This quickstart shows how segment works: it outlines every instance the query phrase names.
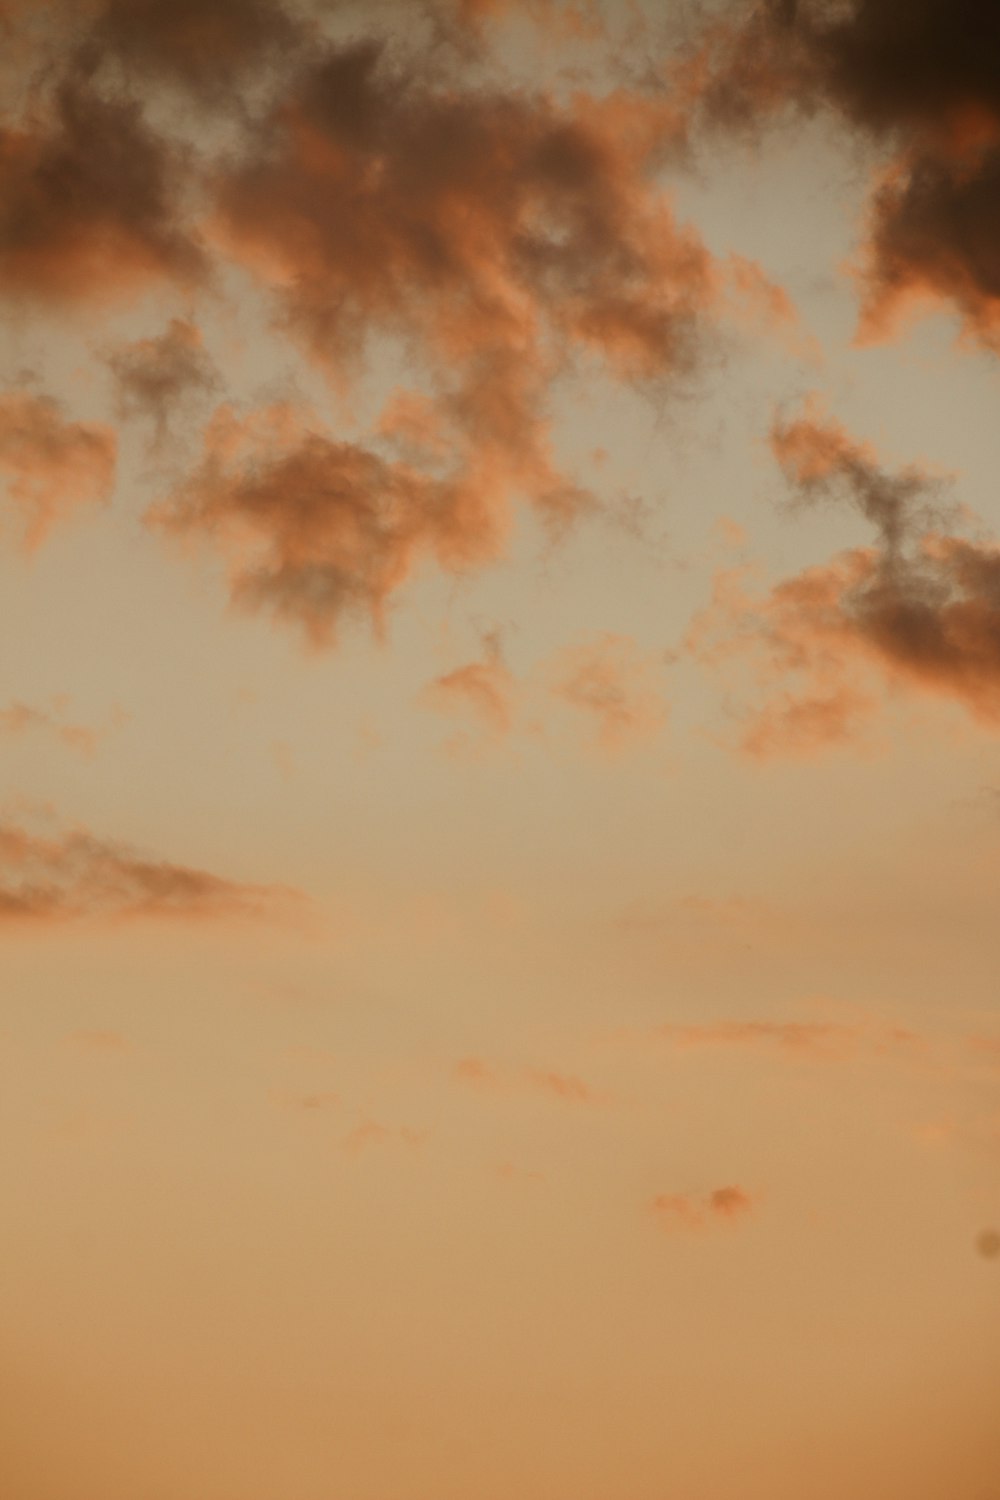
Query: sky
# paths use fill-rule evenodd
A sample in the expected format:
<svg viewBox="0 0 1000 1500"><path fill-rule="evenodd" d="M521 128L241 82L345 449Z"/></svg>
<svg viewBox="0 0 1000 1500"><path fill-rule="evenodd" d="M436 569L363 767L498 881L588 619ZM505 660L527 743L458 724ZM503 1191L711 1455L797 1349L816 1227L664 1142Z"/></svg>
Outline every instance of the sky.
<svg viewBox="0 0 1000 1500"><path fill-rule="evenodd" d="M879 1500L996 1500L1000 1493L1000 1015L996 892L1000 866L1000 216L1000 9L957 0L0 0L0 1409L0 1493L12 1500Z"/></svg>

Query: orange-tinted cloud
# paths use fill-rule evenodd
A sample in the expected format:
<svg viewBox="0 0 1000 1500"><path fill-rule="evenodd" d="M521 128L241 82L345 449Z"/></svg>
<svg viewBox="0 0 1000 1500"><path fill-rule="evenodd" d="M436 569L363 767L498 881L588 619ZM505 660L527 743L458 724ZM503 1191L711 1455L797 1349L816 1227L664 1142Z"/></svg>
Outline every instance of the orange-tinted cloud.
<svg viewBox="0 0 1000 1500"><path fill-rule="evenodd" d="M574 1104L594 1104L601 1101L599 1095L583 1080L577 1076L548 1070L531 1069L528 1075L531 1083L537 1088L563 1102Z"/></svg>
<svg viewBox="0 0 1000 1500"><path fill-rule="evenodd" d="M113 430L105 425L74 422L64 418L56 402L15 390L0 394L0 471L6 500L16 513L23 545L29 551L41 543L53 527L78 508L109 501L115 480L117 442Z"/></svg>
<svg viewBox="0 0 1000 1500"><path fill-rule="evenodd" d="M712 1048L735 1048L766 1052L771 1051L791 1059L838 1061L855 1057L862 1051L884 1052L914 1045L920 1040L913 1033L898 1027L866 1027L834 1023L787 1021L761 1021L751 1020L664 1026L656 1028L655 1037L681 1049Z"/></svg>
<svg viewBox="0 0 1000 1500"><path fill-rule="evenodd" d="M60 304L128 298L150 282L166 278L189 284L203 278L204 258L183 224L180 202L182 175L179 154L146 124L139 103L101 96L71 75L58 87L50 112L0 132L0 295L15 298L35 297Z"/></svg>
<svg viewBox="0 0 1000 1500"><path fill-rule="evenodd" d="M526 1089L543 1094L562 1103L592 1105L604 1103L606 1099L579 1076L550 1069L531 1068L501 1071L482 1059L474 1056L461 1059L453 1068L453 1076L459 1081L476 1088L499 1092L520 1092Z"/></svg>
<svg viewBox="0 0 1000 1500"><path fill-rule="evenodd" d="M406 65L375 40L322 48L238 154L211 176L213 244L245 265L271 292L277 320L344 389L378 341L391 339L403 348L418 386L396 394L367 440L335 443L316 429L263 435L268 419L222 417L209 437L204 466L166 512L175 528L185 530L252 554L233 579L238 601L300 623L315 642L332 640L343 612L358 608L376 620L421 555L450 570L479 565L502 550L514 502L527 502L557 531L595 502L555 461L549 430L552 384L571 367L595 362L620 378L639 381L684 378L695 366L721 292L713 262L695 234L678 226L651 173L670 116L663 103L622 94L560 103L545 95L443 81L431 59L411 57Z"/></svg>
<svg viewBox="0 0 1000 1500"><path fill-rule="evenodd" d="M459 1080L477 1087L494 1087L499 1086L500 1080L494 1069L479 1057L465 1057L456 1063L454 1069L454 1076Z"/></svg>
<svg viewBox="0 0 1000 1500"><path fill-rule="evenodd" d="M209 425L202 464L170 498L151 512L150 523L172 534L209 537L229 555L232 598L241 607L266 610L301 627L315 645L329 644L345 616L362 615L382 629L391 597L419 561L430 555L444 566L459 569L496 553L505 527L501 499L488 466L443 478L359 444L338 441L290 407L275 407L243 418L224 406Z"/></svg>
<svg viewBox="0 0 1000 1500"><path fill-rule="evenodd" d="M232 562L233 599L299 626L316 645L334 641L344 615L359 611L381 626L391 596L424 558L453 571L481 565L502 552L514 504L527 503L557 532L595 504L593 496L557 463L550 428L554 386L565 374L594 366L626 381L664 383L689 377L725 301L724 278L695 232L678 225L654 171L682 126L673 103L625 88L601 97L534 92L455 72L435 46L389 45L375 37L336 42L275 0L97 0L73 20L66 10L63 55L52 59L34 108L0 140L0 292L61 302L105 301L165 279L191 286L207 280L221 259L235 259L267 289L278 325L346 392L375 348L390 341L402 351L416 388L398 393L366 437L334 441L319 424L219 413L197 472L157 513L164 525L221 546ZM176 318L166 333L111 355L122 412L151 415L162 437L171 406L213 383L192 324ZM186 88L196 104L225 102L258 64L267 67L267 86L240 115L238 143L192 152L164 133L177 111L157 90ZM583 17L585 7L539 5L536 18Z"/></svg>
<svg viewBox="0 0 1000 1500"><path fill-rule="evenodd" d="M450 713L459 710L469 713L491 734L501 736L509 732L513 724L515 687L513 676L497 650L489 651L485 659L471 661L436 678L424 690L425 701L440 712Z"/></svg>
<svg viewBox="0 0 1000 1500"><path fill-rule="evenodd" d="M412 1148L418 1148L425 1144L427 1137L425 1132L408 1127L391 1127L383 1125L375 1120L368 1119L360 1122L342 1141L343 1148L351 1154L358 1155L370 1148L395 1143L400 1143Z"/></svg>
<svg viewBox="0 0 1000 1500"><path fill-rule="evenodd" d="M651 1207L658 1222L666 1229L697 1231L708 1228L717 1223L734 1223L750 1214L754 1207L754 1199L742 1188L735 1185L727 1185L714 1190L702 1197L691 1194L659 1194L653 1199Z"/></svg>
<svg viewBox="0 0 1000 1500"><path fill-rule="evenodd" d="M688 642L695 654L717 663L742 652L756 657L758 681L766 701L744 716L743 748L751 755L810 754L836 743L851 744L878 702L872 690L878 681L952 698L985 724L1000 723L1000 546L935 530L948 513L940 499L940 481L915 468L888 475L870 448L851 439L839 425L810 417L774 426L771 445L796 493L805 502L832 499L850 502L878 531L877 546L856 549L775 585L760 598L748 593L745 570L718 575L713 606L696 623Z"/></svg>
<svg viewBox="0 0 1000 1500"><path fill-rule="evenodd" d="M712 297L711 261L695 236L677 228L664 198L645 176L663 131L663 107L617 96L560 106L541 95L491 93L477 88L435 88L417 67L395 68L379 42L368 40L329 50L281 105L265 132L268 149L250 157L217 181L219 232L227 246L273 285L289 320L322 359L336 365L360 351L375 332L396 333L420 354L464 368L453 399L459 400L482 359L493 365L501 355L544 369L546 342L578 345L640 375L686 368L696 350L698 317Z"/></svg>
<svg viewBox="0 0 1000 1500"><path fill-rule="evenodd" d="M666 699L657 681L655 660L641 652L635 641L626 636L606 634L591 643L568 647L557 653L550 667L552 690L556 697L590 718L594 727L598 746L607 753L614 754L635 744L654 739L664 728L668 716Z"/></svg>
<svg viewBox="0 0 1000 1500"><path fill-rule="evenodd" d="M160 337L140 340L111 351L107 358L115 383L119 412L122 417L138 415L152 420L158 441L165 438L172 416L185 408L190 398L213 391L217 384L216 369L204 348L200 330L192 323L174 318Z"/></svg>
<svg viewBox="0 0 1000 1500"><path fill-rule="evenodd" d="M76 918L111 919L144 917L188 919L275 918L293 909L300 898L288 889L245 884L163 860L150 859L117 842L101 839L80 828L53 835L36 833L7 820L0 824L0 922L53 921Z"/></svg>
<svg viewBox="0 0 1000 1500"><path fill-rule="evenodd" d="M88 756L94 753L99 737L97 731L84 726L62 722L55 713L15 701L0 711L0 735L15 738L34 731L41 731L52 734L68 747Z"/></svg>

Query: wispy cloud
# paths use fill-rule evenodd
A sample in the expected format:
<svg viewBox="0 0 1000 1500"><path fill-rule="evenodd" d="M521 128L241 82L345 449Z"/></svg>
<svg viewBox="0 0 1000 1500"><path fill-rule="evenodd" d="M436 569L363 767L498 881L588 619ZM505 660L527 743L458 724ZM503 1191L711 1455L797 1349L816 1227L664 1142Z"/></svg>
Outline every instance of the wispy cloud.
<svg viewBox="0 0 1000 1500"><path fill-rule="evenodd" d="M508 1094L539 1093L561 1103L586 1106L604 1105L608 1098L579 1076L558 1070L534 1067L498 1067L478 1057L471 1056L459 1060L454 1066L453 1075L456 1080L469 1086L489 1092Z"/></svg>
<svg viewBox="0 0 1000 1500"><path fill-rule="evenodd" d="M112 730L120 725L125 717L119 710L113 715L109 726L97 728L71 722L66 716L66 700L60 698L52 700L51 707L44 708L14 700L0 711L0 736L15 739L38 733L51 736L68 748L86 757L94 755L100 742Z"/></svg>
<svg viewBox="0 0 1000 1500"><path fill-rule="evenodd" d="M255 885L227 879L209 872L142 855L126 845L98 837L80 828L54 834L35 832L8 820L0 823L0 922L11 923L84 919L167 918L181 920L238 919L277 919L294 914L302 905L302 896L288 888Z"/></svg>

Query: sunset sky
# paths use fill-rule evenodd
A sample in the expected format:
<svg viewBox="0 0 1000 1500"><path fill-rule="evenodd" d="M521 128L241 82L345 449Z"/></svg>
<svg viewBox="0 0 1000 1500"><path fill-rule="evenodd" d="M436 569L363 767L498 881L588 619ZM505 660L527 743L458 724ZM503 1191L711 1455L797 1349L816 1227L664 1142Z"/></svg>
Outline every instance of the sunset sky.
<svg viewBox="0 0 1000 1500"><path fill-rule="evenodd" d="M1000 7L977 0L19 0L0 0L0 661L0 1500L999 1500L1000 1460Z"/></svg>

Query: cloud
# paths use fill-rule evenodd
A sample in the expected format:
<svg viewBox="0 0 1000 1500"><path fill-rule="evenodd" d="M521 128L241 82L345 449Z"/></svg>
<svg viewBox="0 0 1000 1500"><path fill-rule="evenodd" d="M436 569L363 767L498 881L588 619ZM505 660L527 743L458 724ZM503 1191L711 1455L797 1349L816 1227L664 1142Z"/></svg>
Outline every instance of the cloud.
<svg viewBox="0 0 1000 1500"><path fill-rule="evenodd" d="M497 553L504 527L489 469L440 478L359 444L335 440L305 414L278 405L242 418L229 407L219 408L209 426L201 465L174 494L150 512L150 525L177 536L208 537L229 556L232 601L241 608L267 611L298 626L318 647L332 642L345 616L367 617L380 632L384 627L388 602L419 561L428 556L456 571Z"/></svg>
<svg viewBox="0 0 1000 1500"><path fill-rule="evenodd" d="M119 413L124 418L136 415L152 420L158 442L165 440L173 415L187 407L191 398L217 389L217 371L204 348L200 330L190 322L174 318L161 336L137 341L108 352L107 361L115 382Z"/></svg>
<svg viewBox="0 0 1000 1500"><path fill-rule="evenodd" d="M499 1071L481 1058L470 1056L457 1061L452 1073L456 1080L482 1090L500 1092L539 1092L559 1102L578 1105L598 1105L607 1101L581 1077L555 1070L529 1067L517 1070Z"/></svg>
<svg viewBox="0 0 1000 1500"><path fill-rule="evenodd" d="M735 656L753 657L765 704L744 714L743 750L753 756L812 755L835 744L853 745L878 704L873 684L918 691L953 699L986 726L1000 724L1000 546L937 529L949 514L940 501L941 481L913 467L888 475L869 446L854 442L838 424L808 417L774 426L771 444L797 497L809 503L828 498L850 502L877 530L876 546L855 549L776 584L762 596L747 591L745 568L717 575L712 606L694 624L687 643L695 655L717 665Z"/></svg>
<svg viewBox="0 0 1000 1500"><path fill-rule="evenodd" d="M276 919L293 911L302 898L286 888L252 885L225 879L209 872L143 856L122 843L98 838L82 828L51 835L36 833L8 820L0 822L0 923L86 919L168 918L180 919Z"/></svg>
<svg viewBox="0 0 1000 1500"><path fill-rule="evenodd" d="M166 279L190 286L204 278L206 264L201 251L184 226L181 209L182 161L177 151L146 124L138 102L101 96L70 74L57 87L50 111L0 132L0 294L17 300L28 297L59 305L129 298L150 283Z"/></svg>
<svg viewBox="0 0 1000 1500"><path fill-rule="evenodd" d="M678 1194L659 1194L652 1201L652 1210L659 1223L667 1230L700 1231L720 1223L734 1223L750 1214L754 1208L754 1199L741 1186L729 1185L718 1188L703 1196L688 1193Z"/></svg>
<svg viewBox="0 0 1000 1500"><path fill-rule="evenodd" d="M466 733L454 736L446 743L449 752L468 751L508 737L516 730L535 738L545 733L545 720L554 702L569 706L591 731L590 744L604 755L614 755L656 738L667 721L667 704L655 677L661 664L656 655L644 653L631 637L609 634L561 648L532 667L522 678L516 678L504 660L496 632L485 637L483 657L467 662L429 682L421 696L428 707L441 714L475 721L482 732L478 747Z"/></svg>
<svg viewBox="0 0 1000 1500"><path fill-rule="evenodd" d="M557 698L589 717L595 729L597 746L604 752L613 755L631 746L656 738L665 726L668 717L666 700L655 678L656 660L642 653L633 638L605 633L593 642L567 647L557 653L549 668L552 691Z"/></svg>
<svg viewBox="0 0 1000 1500"><path fill-rule="evenodd" d="M733 311L784 326L792 316L786 299L750 262L716 263L695 231L678 223L657 173L685 133L677 102L623 86L601 96L518 87L442 42L439 6L424 7L414 28L332 41L319 19L266 0L97 0L82 10L57 6L62 46L40 72L23 118L0 136L0 292L63 306L126 299L158 282L223 289L234 261L265 291L275 327L320 367L340 396L357 398L369 358L398 357L410 381L359 434L333 433L311 415L219 408L194 473L153 512L161 527L223 550L234 603L300 629L315 646L334 644L347 616L360 615L381 631L394 595L425 562L456 574L502 556L518 505L528 505L554 536L597 505L595 496L559 463L551 429L557 393L568 383L595 372L658 392L689 383L720 320ZM189 312L156 337L110 352L121 414L151 417L160 439L183 402L214 389L214 375ZM532 5L535 21L585 24L587 6ZM228 122L201 111L236 99L240 106Z"/></svg>
<svg viewBox="0 0 1000 1500"><path fill-rule="evenodd" d="M511 672L503 660L498 638L492 635L486 639L484 659L470 661L432 680L421 694L429 707L446 714L458 713L470 715L490 737L504 737L513 727L517 685Z"/></svg>
<svg viewBox="0 0 1000 1500"><path fill-rule="evenodd" d="M428 1133L408 1127L391 1127L385 1126L374 1120L363 1120L342 1141L343 1148L351 1154L358 1155L370 1148L393 1143L399 1143L415 1148L424 1146Z"/></svg>
<svg viewBox="0 0 1000 1500"><path fill-rule="evenodd" d="M245 83L248 73L287 57L306 35L304 28L293 20L288 11L271 0L107 0L82 46L80 63L94 67L112 58L131 75L180 88L204 103L232 105L235 82Z"/></svg>
<svg viewBox="0 0 1000 1500"><path fill-rule="evenodd" d="M92 756L107 730L100 730L66 721L64 715L64 701L56 698L51 709L39 708L16 700L0 711L0 737L18 738L24 735L39 732L51 735L67 747L87 757ZM115 726L121 723L124 715L117 709L112 721Z"/></svg>
<svg viewBox="0 0 1000 1500"><path fill-rule="evenodd" d="M5 478L4 493L18 518L22 544L29 552L43 542L53 527L79 508L108 502L114 486L118 442L112 429L104 425L68 421L55 401L15 390L0 394L0 475Z"/></svg>
<svg viewBox="0 0 1000 1500"><path fill-rule="evenodd" d="M494 1069L478 1057L465 1057L456 1063L454 1069L454 1076L459 1080L477 1086L494 1087L498 1086L500 1081Z"/></svg>
<svg viewBox="0 0 1000 1500"><path fill-rule="evenodd" d="M776 1053L789 1059L840 1061L855 1057L862 1051L872 1050L879 1054L901 1047L910 1047L919 1041L915 1034L899 1027L874 1028L815 1022L749 1020L682 1025L667 1025L656 1028L653 1036L681 1050L704 1048L734 1048Z"/></svg>
<svg viewBox="0 0 1000 1500"><path fill-rule="evenodd" d="M219 411L199 470L157 513L163 524L241 556L231 576L234 600L299 626L316 645L334 642L345 614L361 613L381 628L390 600L421 559L453 572L483 565L503 553L515 504L527 503L554 534L595 506L595 498L556 462L551 433L553 395L558 383L597 368L625 381L658 384L687 380L696 368L722 298L723 276L693 231L680 227L653 175L672 116L664 103L623 93L558 102L544 93L490 87L470 75L445 79L437 60L369 39L319 48L240 148L206 173L210 239L217 253L240 262L269 293L277 326L295 339L342 393L352 392L369 356L388 345L400 350L416 385L396 392L366 436L334 440L317 420Z"/></svg>
<svg viewBox="0 0 1000 1500"><path fill-rule="evenodd" d="M976 1243L978 1252L984 1259L995 1259L1000 1258L1000 1233L992 1229L983 1230L978 1236Z"/></svg>
<svg viewBox="0 0 1000 1500"><path fill-rule="evenodd" d="M698 318L712 297L711 261L695 235L676 226L665 198L646 175L665 128L664 106L622 95L559 106L545 96L468 86L438 87L429 61L394 62L379 41L365 40L328 50L277 108L251 154L217 180L218 230L229 248L272 285L289 321L322 360L335 365L358 353L375 332L398 334L417 352L467 367L485 353L491 365L502 355L544 371L546 340L592 349L614 365L641 375L686 369L696 351Z"/></svg>
<svg viewBox="0 0 1000 1500"><path fill-rule="evenodd" d="M537 1088L563 1102L574 1104L590 1105L600 1102L600 1097L585 1081L578 1077L549 1070L532 1069L529 1073L529 1080Z"/></svg>
<svg viewBox="0 0 1000 1500"><path fill-rule="evenodd" d="M889 156L870 201L867 243L863 256L863 332L878 337L890 330L895 314L920 296L951 301L969 329L990 346L997 349L1000 300L1000 226L995 209L1000 173L1000 76L994 62L1000 47L1000 12L974 0L859 0L829 7L807 0L767 0L751 9L740 5L705 30L687 72L700 80L700 108L705 121L717 128L746 131L794 110L808 115L821 108L834 111L851 129Z"/></svg>

